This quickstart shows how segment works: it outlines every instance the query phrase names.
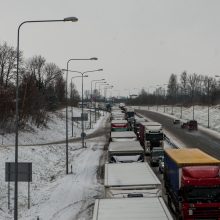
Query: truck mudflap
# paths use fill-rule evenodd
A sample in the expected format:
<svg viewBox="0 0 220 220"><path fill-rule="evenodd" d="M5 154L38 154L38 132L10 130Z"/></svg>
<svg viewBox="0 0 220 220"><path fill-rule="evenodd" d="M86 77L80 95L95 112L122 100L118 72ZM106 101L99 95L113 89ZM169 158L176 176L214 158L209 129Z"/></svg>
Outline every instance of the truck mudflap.
<svg viewBox="0 0 220 220"><path fill-rule="evenodd" d="M195 219L217 219L215 220L220 219L220 203L195 203L197 204L189 203L183 203L182 206L182 213L183 219L188 219L186 220Z"/></svg>

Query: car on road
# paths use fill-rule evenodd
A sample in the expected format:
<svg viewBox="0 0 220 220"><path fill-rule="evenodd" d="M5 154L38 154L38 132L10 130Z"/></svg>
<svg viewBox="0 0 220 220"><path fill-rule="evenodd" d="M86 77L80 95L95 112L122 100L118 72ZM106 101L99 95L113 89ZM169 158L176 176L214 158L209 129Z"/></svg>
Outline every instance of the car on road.
<svg viewBox="0 0 220 220"><path fill-rule="evenodd" d="M181 128L187 128L189 130L198 130L198 125L196 120L190 120L181 124Z"/></svg>
<svg viewBox="0 0 220 220"><path fill-rule="evenodd" d="M180 120L178 119L174 119L173 122L173 124L180 124Z"/></svg>

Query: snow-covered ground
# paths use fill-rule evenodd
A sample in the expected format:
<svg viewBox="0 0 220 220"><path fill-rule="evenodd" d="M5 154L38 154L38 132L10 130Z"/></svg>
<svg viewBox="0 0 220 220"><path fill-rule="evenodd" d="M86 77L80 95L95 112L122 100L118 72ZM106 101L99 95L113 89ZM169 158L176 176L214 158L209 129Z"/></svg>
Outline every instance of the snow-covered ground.
<svg viewBox="0 0 220 220"><path fill-rule="evenodd" d="M97 180L97 172L99 165L99 159L103 152L105 141L105 137L94 138L87 141L87 148L82 148L80 143L69 143L69 171L72 165L72 174L65 175L66 168L65 160L66 156L65 151L65 144L36 146L31 144L54 141L65 140L65 116L62 111L55 115L51 115L51 119L48 124L48 128L35 128L35 132L19 132L19 143L25 144L29 143L31 146L19 146L19 162L32 162L31 204L31 209L27 209L28 184L19 182L18 188L19 192L18 207L19 219L26 220L36 220L38 216L40 220L68 220L79 219L84 220L91 219L92 214L91 209L96 197L103 197L103 186ZM8 134L5 138L6 145L0 147L0 171L2 175L0 177L0 220L9 220L13 219L14 183L11 183L11 206L8 210L8 200L7 196L8 188L8 183L5 182L5 162L14 162L14 147L9 145L14 143L14 137ZM96 129L104 126L106 120L109 116L106 114L99 119L93 129L88 130L87 133L91 133ZM81 129L74 126L75 136L80 136ZM80 115L80 110L74 109L75 117L78 110ZM68 135L71 136L71 131Z"/></svg>
<svg viewBox="0 0 220 220"><path fill-rule="evenodd" d="M180 118L181 114L181 107L179 106L174 106L172 112L172 106L165 106L165 113L164 110L164 106L139 106L135 106L135 108L140 109L153 111L157 112L178 118ZM209 109L209 123L210 129L220 132L220 105L214 105L216 106L211 106ZM204 126L202 127L207 128L208 124L208 107L206 106L196 106L198 105L194 106L194 119L198 121L199 125ZM193 107L182 107L182 120L192 120L193 116Z"/></svg>
<svg viewBox="0 0 220 220"><path fill-rule="evenodd" d="M53 113L49 113L47 127L38 127L32 124L28 124L26 127L26 130L19 131L18 141L19 145L32 145L36 144L49 143L55 141L65 140L66 134L66 110L64 109ZM85 110L83 111L89 115L89 120L85 122L85 126L84 126L86 134L94 133L94 129L97 129L97 125L93 123L95 119L93 111L91 117L91 121L92 121L91 125L92 129L90 129L90 115L89 111ZM0 135L0 147L3 140L3 145L15 145L15 133L10 134L6 134L2 137ZM73 122L73 138L80 137L81 131L81 122ZM68 108L68 135L71 140L72 137L72 129L71 112L71 108ZM77 108L73 108L73 117L79 117L81 114L81 109ZM99 113L103 116L103 111Z"/></svg>

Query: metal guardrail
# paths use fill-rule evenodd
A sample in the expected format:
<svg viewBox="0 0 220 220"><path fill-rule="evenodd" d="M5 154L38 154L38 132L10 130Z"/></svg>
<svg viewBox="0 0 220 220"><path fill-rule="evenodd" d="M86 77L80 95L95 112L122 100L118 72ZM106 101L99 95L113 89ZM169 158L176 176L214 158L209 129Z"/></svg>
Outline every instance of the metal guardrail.
<svg viewBox="0 0 220 220"><path fill-rule="evenodd" d="M169 139L171 138L168 138L164 133L164 138L173 148L178 149L180 148Z"/></svg>

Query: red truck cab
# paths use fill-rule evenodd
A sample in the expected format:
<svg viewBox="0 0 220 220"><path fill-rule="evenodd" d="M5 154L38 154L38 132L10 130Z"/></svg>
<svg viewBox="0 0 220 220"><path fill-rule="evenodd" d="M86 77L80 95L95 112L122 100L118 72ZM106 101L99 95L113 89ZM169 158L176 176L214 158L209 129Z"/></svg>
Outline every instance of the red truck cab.
<svg viewBox="0 0 220 220"><path fill-rule="evenodd" d="M182 168L181 188L180 192L182 200L182 213L183 219L220 219L220 179L219 174L220 170L219 166L191 166Z"/></svg>
<svg viewBox="0 0 220 220"><path fill-rule="evenodd" d="M220 219L220 161L215 158L196 148L186 148L176 149L166 148L164 155L164 183L167 195L168 201L168 205L175 211L176 219L191 220L203 220Z"/></svg>

